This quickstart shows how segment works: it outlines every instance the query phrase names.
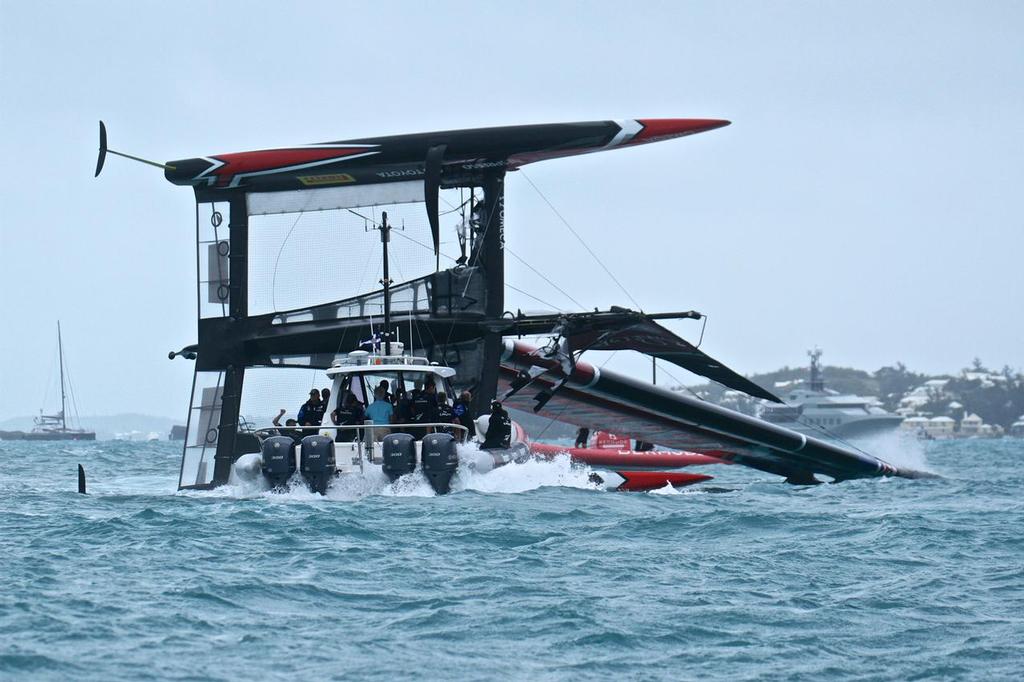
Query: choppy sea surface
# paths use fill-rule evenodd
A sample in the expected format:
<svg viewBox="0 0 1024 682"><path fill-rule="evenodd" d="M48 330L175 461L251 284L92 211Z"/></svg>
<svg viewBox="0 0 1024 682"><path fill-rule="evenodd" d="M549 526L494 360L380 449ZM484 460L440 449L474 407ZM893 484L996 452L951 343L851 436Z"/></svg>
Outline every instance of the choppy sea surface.
<svg viewBox="0 0 1024 682"><path fill-rule="evenodd" d="M0 443L0 678L16 680L489 679L794 680L1017 680L1024 677L1024 440L1002 439L889 446L891 460L904 456L946 478L938 480L872 480L793 488L773 476L732 466L701 469L717 480L678 492L622 493L598 491L566 461L517 465L461 481L455 494L434 498L424 485L337 490L326 499L299 492L279 496L236 486L212 493L175 493L180 447L175 443ZM90 495L76 495L76 463L89 473Z"/></svg>

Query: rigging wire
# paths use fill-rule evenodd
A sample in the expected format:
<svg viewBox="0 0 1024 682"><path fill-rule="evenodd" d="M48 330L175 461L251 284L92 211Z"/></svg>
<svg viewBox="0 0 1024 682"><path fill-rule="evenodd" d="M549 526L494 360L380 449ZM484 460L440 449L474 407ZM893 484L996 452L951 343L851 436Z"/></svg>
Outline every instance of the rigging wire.
<svg viewBox="0 0 1024 682"><path fill-rule="evenodd" d="M559 308L520 289L506 282L504 286L528 297L538 302L555 311L559 311ZM400 232L394 232L393 234L420 246L425 249L432 251L432 247L404 234ZM456 263L456 259L442 253L443 257Z"/></svg>
<svg viewBox="0 0 1024 682"><path fill-rule="evenodd" d="M529 263L513 251L506 244L505 251L507 252L536 274L571 301L582 310L586 311L586 307L540 272Z"/></svg>
<svg viewBox="0 0 1024 682"><path fill-rule="evenodd" d="M696 398L702 401L707 401L689 387L685 385L674 375L662 366L658 368L671 378L676 381L678 386L692 395ZM657 358L651 357L656 367Z"/></svg>
<svg viewBox="0 0 1024 682"><path fill-rule="evenodd" d="M538 439L543 436L550 427L555 421L559 421L559 418L570 405L569 401L562 401L562 407L557 414L551 417L548 423L537 436ZM600 369L603 369L615 356L620 351L614 351L600 364Z"/></svg>
<svg viewBox="0 0 1024 682"><path fill-rule="evenodd" d="M275 262L272 278L271 294L272 300L272 308L277 311L276 300L276 278L278 271L279 262L284 249L292 233L303 216L305 208L297 214L296 218L281 244Z"/></svg>
<svg viewBox="0 0 1024 682"><path fill-rule="evenodd" d="M277 310L276 301L276 278L278 271L279 262L284 249L292 233L303 216L312 200L313 196L311 195L307 197L305 205L299 210L295 220L292 225L281 244L275 262L272 279L271 293L272 301L272 306L275 311Z"/></svg>
<svg viewBox="0 0 1024 682"><path fill-rule="evenodd" d="M562 222L579 242L627 297L638 310L642 311L642 307L631 294L627 291L623 285L590 247L543 193L521 168L519 171L529 184Z"/></svg>
<svg viewBox="0 0 1024 682"><path fill-rule="evenodd" d="M69 365L65 360L65 377L68 390L68 394L70 398L70 404L71 410L74 415L74 420L71 424L77 428L81 428L79 408L77 402L77 396L72 379ZM64 415L65 422L70 421L67 414Z"/></svg>
<svg viewBox="0 0 1024 682"><path fill-rule="evenodd" d="M506 282L505 287L510 289L528 297L557 312L559 309L555 306L512 285Z"/></svg>
<svg viewBox="0 0 1024 682"><path fill-rule="evenodd" d="M40 402L41 410L45 410L47 402L50 397L50 392L55 383L54 378L54 365L51 361L49 365L49 373L45 382L43 391L42 402ZM57 342L54 342L51 352L51 358L55 357L59 360L59 354Z"/></svg>
<svg viewBox="0 0 1024 682"><path fill-rule="evenodd" d="M851 442L844 439L833 432L823 425L815 424L807 421L806 422L802 416L797 419L797 422L811 428L819 431L826 436L835 440L866 456L873 458L875 457L866 452Z"/></svg>

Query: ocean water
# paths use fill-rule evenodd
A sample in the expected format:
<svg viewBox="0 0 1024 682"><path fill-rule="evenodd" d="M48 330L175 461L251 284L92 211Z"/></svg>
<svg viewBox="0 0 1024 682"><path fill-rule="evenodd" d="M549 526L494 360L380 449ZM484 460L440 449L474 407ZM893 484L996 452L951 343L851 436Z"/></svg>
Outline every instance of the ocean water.
<svg viewBox="0 0 1024 682"><path fill-rule="evenodd" d="M946 477L941 480L873 480L794 488L769 475L736 467L706 468L717 480L681 492L617 493L594 490L566 461L518 465L463 481L450 497L433 497L423 485L373 486L335 491L326 499L302 493L275 495L237 486L202 495L175 493L180 449L174 443L0 444L0 678L15 680L529 679L748 680L1018 680L1024 678L1024 441L1006 439L892 447L888 457L906 457ZM89 472L90 495L75 494L78 462Z"/></svg>

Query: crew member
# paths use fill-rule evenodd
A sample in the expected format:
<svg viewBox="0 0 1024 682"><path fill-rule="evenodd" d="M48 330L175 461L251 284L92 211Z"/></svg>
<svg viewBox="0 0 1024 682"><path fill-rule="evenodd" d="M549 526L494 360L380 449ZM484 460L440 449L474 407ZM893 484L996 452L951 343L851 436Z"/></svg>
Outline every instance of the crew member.
<svg viewBox="0 0 1024 682"><path fill-rule="evenodd" d="M391 403L388 399L386 380L376 388L374 395L374 400L366 411L366 416L374 422L375 427L381 427L374 429L374 440L380 440L390 432L388 427L392 420L394 409Z"/></svg>
<svg viewBox="0 0 1024 682"><path fill-rule="evenodd" d="M301 426L320 426L322 422L326 405L320 400L320 392L316 389L312 389L309 394L309 399L300 408L297 415L298 421Z"/></svg>
<svg viewBox="0 0 1024 682"><path fill-rule="evenodd" d="M334 410L331 414L331 419L335 425L344 426L354 426L361 425L365 419L365 412L362 405L349 390L343 393L342 406ZM336 442L354 442L361 434L361 429L345 429L338 432Z"/></svg>
<svg viewBox="0 0 1024 682"><path fill-rule="evenodd" d="M589 429L585 427L580 427L577 432L575 443L575 448L585 448L588 446L589 438Z"/></svg>
<svg viewBox="0 0 1024 682"><path fill-rule="evenodd" d="M462 392L460 396L454 403L452 407L452 411L454 418L454 422L466 427L465 438L472 439L476 433L475 423L471 416L472 393L467 390Z"/></svg>
<svg viewBox="0 0 1024 682"><path fill-rule="evenodd" d="M295 444L300 444L304 435L302 429L292 428L283 428L280 423L280 418L286 414L286 410L281 408L277 416L273 418L272 423L277 429L277 435L291 438ZM296 427L300 424L294 419L288 418L285 423L285 427Z"/></svg>
<svg viewBox="0 0 1024 682"><path fill-rule="evenodd" d="M390 392L389 388L390 388L388 380L384 379L385 380L381 380L374 392L375 400L376 398L377 390L382 390L384 395L384 399L390 402L393 400L392 394Z"/></svg>
<svg viewBox="0 0 1024 682"><path fill-rule="evenodd" d="M401 388L397 388L393 398L393 405L394 409L393 414L393 423L398 425L409 424L412 419L412 415L411 404L405 390ZM408 427L398 426L393 429L396 433L408 432Z"/></svg>
<svg viewBox="0 0 1024 682"><path fill-rule="evenodd" d="M437 394L437 416L436 421L440 423L454 423L454 417L452 408L448 403L446 393L442 392ZM451 434L453 429L446 427L438 427L438 432Z"/></svg>
<svg viewBox="0 0 1024 682"><path fill-rule="evenodd" d="M481 449L506 449L510 447L511 443L511 419L507 412L503 408L500 402L494 401L491 405L491 410L484 442L481 446Z"/></svg>
<svg viewBox="0 0 1024 682"><path fill-rule="evenodd" d="M411 398L412 422L425 424L437 422L437 401L436 386L433 381L428 381L424 387L415 389ZM420 439L431 429L424 427L416 429L413 433L415 438Z"/></svg>

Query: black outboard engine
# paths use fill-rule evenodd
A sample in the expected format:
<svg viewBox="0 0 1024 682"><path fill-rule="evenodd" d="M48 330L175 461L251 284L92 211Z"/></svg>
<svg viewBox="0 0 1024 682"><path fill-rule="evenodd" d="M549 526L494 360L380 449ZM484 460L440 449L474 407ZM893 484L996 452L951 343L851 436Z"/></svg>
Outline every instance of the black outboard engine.
<svg viewBox="0 0 1024 682"><path fill-rule="evenodd" d="M447 494L450 490L450 482L458 466L458 457L455 439L451 434L441 433L428 434L423 438L421 451L423 471L435 492L440 495Z"/></svg>
<svg viewBox="0 0 1024 682"><path fill-rule="evenodd" d="M395 433L384 437L382 443L383 462L382 467L383 471L392 483L400 477L414 471L416 463L415 440L412 435L405 433Z"/></svg>
<svg viewBox="0 0 1024 682"><path fill-rule="evenodd" d="M331 438L319 435L311 435L303 438L301 442L300 465L300 471L311 491L322 495L326 493L327 486L336 473L336 465L334 443Z"/></svg>
<svg viewBox="0 0 1024 682"><path fill-rule="evenodd" d="M295 444L292 438L281 436L268 437L263 441L260 448L262 461L261 470L273 489L281 489L287 486L288 481L295 472Z"/></svg>

